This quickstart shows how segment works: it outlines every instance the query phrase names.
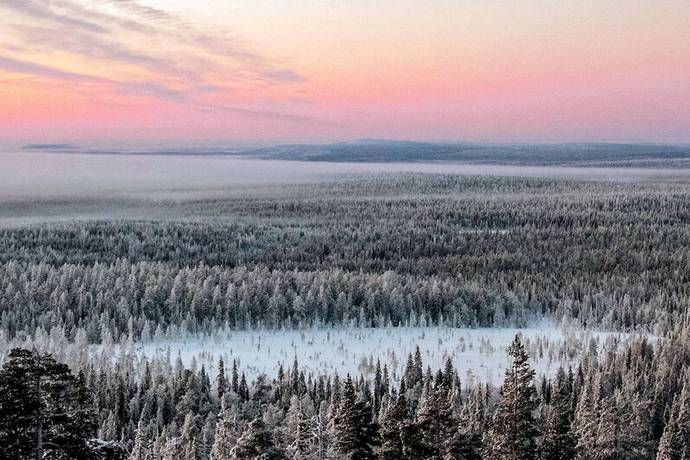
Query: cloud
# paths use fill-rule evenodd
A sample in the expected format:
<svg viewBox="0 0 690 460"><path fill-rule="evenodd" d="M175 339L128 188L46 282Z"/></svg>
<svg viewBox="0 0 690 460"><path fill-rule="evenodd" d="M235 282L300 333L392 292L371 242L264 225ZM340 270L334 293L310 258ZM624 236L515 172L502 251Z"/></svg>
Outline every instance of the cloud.
<svg viewBox="0 0 690 460"><path fill-rule="evenodd" d="M17 12L36 19L43 20L71 29L79 29L102 34L109 32L106 28L99 24L87 21L82 19L56 13L52 9L50 2L46 1L40 5L31 0L0 0L0 7Z"/></svg>
<svg viewBox="0 0 690 460"><path fill-rule="evenodd" d="M278 69L274 70L269 70L263 73L263 76L270 81L287 82L302 82L306 81L306 78L299 74L291 70L283 69Z"/></svg>
<svg viewBox="0 0 690 460"><path fill-rule="evenodd" d="M211 104L195 101L194 95L199 93L216 91L220 88L200 86L191 91L184 91L173 89L155 81L137 81L121 82L80 73L69 72L47 66L0 56L0 69L15 73L19 73L35 77L51 79L74 83L93 83L107 85L120 93L137 96L151 97L175 103L186 103L195 110L207 113L222 112L235 114L253 118L273 120L299 124L308 124L327 125L317 119L304 116L267 110L256 110L218 104Z"/></svg>
<svg viewBox="0 0 690 460"><path fill-rule="evenodd" d="M5 27L13 30L22 41L24 48L42 52L48 52L58 49L62 52L67 52L84 57L100 59L125 63L146 67L157 72L165 72L169 74L177 74L180 70L172 60L153 56L148 54L135 51L113 40L76 31L66 35L62 30L53 27L21 26L10 24Z"/></svg>
<svg viewBox="0 0 690 460"><path fill-rule="evenodd" d="M130 32L146 34L155 34L157 30L156 26L152 24L140 21L135 18L119 15L114 15L95 8L93 2L86 6L76 3L80 0L47 0L45 1L58 8L63 12L63 16L72 17L77 17L94 24L99 24L109 29L119 28Z"/></svg>
<svg viewBox="0 0 690 460"><path fill-rule="evenodd" d="M137 0L95 0L91 2L76 0L0 0L0 8L8 13L4 19L5 23L0 33L0 69L42 78L47 78L79 84L100 83L124 94L151 97L204 110L222 110L250 116L260 116L289 121L308 122L306 118L281 113L207 104L201 97L208 94L223 95L236 87L261 92L267 83L274 85L295 85L307 80L297 71L272 64L270 60L244 45L241 39L224 30L212 30L197 26L172 13L140 4ZM81 63L92 63L94 74L106 77L64 70L54 66L54 58L49 65L36 58L37 54L59 56L72 55ZM113 74L107 71L116 63L126 64Z"/></svg>
<svg viewBox="0 0 690 460"><path fill-rule="evenodd" d="M151 20L180 23L180 21L172 14L166 11L156 8L143 5L131 0L102 0L102 3L111 4L128 12L133 13L142 19L147 20Z"/></svg>
<svg viewBox="0 0 690 460"><path fill-rule="evenodd" d="M227 31L211 31L198 28L176 15L160 9L142 5L134 0L101 0L101 3L114 6L125 12L134 14L139 20L152 21L174 29L177 36L183 39L188 43L198 46L209 52L227 57L231 57L246 62L264 66L268 66L264 58L246 48L237 37L228 37Z"/></svg>
<svg viewBox="0 0 690 460"><path fill-rule="evenodd" d="M189 91L182 91L170 88L158 82L152 81L131 81L127 82L121 83L118 86L121 92L133 95L152 97L172 102L185 102L189 100Z"/></svg>
<svg viewBox="0 0 690 460"><path fill-rule="evenodd" d="M257 110L228 106L211 104L209 105L198 105L199 110L207 113L218 112L224 112L265 119L288 122L296 124L303 124L325 126L335 126L337 125L312 117L285 113L277 111Z"/></svg>
<svg viewBox="0 0 690 460"><path fill-rule="evenodd" d="M34 63L0 56L0 69L15 73L19 73L38 77L68 81L72 82L95 83L107 83L110 81L81 73L77 73L61 70L56 68Z"/></svg>

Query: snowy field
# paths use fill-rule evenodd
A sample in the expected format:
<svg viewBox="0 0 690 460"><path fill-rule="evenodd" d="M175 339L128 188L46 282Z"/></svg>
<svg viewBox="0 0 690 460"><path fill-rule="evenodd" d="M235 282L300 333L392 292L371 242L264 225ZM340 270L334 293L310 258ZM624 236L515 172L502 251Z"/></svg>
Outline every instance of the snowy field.
<svg viewBox="0 0 690 460"><path fill-rule="evenodd" d="M215 376L218 360L221 356L229 369L233 359L237 359L252 377L260 373L274 376L280 362L287 370L296 356L300 365L314 375L325 374L372 373L377 359L388 365L390 374L397 379L403 373L408 353L414 352L416 345L420 347L425 367L429 365L434 371L442 366L447 356L451 357L464 383L487 382L498 384L502 381L508 361L505 350L517 333L522 335L538 374L554 375L559 366L576 365L582 353L592 349L594 343L599 353L606 347L630 339L628 334L585 331L564 331L554 325L522 329L504 328L459 329L430 327L424 328L329 329L286 331L225 331L212 337L158 340L154 342L133 344L133 351L137 357L147 357L174 363L179 356L185 365L199 368L203 364L211 376Z"/></svg>

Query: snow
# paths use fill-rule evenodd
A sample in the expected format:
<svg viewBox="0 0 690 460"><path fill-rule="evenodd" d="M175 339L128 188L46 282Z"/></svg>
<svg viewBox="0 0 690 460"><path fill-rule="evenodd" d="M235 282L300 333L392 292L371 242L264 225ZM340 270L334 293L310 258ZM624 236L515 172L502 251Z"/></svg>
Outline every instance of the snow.
<svg viewBox="0 0 690 460"><path fill-rule="evenodd" d="M249 378L264 373L271 377L275 376L279 363L289 370L296 356L301 367L313 375L372 373L377 359L388 365L390 374L397 379L403 373L408 353L414 353L415 347L420 347L425 367L429 366L434 370L442 367L448 355L465 383L487 382L500 385L509 362L505 350L517 333L521 334L538 375L553 375L560 366L576 365L582 353L590 349L592 341L597 344L597 350L600 354L607 344L613 346L631 338L628 334L579 330L567 332L551 325L521 329L511 328L482 328L474 329L435 327L398 327L380 328L238 331L222 331L211 337L192 337L134 344L132 350L136 356L175 361L179 357L185 365L198 368L203 364L212 378L216 376L218 359L222 357L228 370L235 358Z"/></svg>

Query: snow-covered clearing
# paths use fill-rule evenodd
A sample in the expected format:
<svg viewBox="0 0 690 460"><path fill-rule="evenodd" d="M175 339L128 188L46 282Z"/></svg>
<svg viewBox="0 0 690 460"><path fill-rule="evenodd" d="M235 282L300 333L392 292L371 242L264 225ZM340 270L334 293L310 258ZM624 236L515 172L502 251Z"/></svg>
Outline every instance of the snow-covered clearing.
<svg viewBox="0 0 690 460"><path fill-rule="evenodd" d="M471 329L438 327L342 329L318 329L283 331L225 331L211 337L194 337L133 344L135 356L174 361L179 357L185 365L199 368L202 364L211 376L215 376L218 360L221 356L229 369L235 358L252 377L260 373L275 376L279 363L288 369L296 356L301 366L314 375L337 373L342 376L348 373L372 373L377 359L388 365L390 374L397 379L404 370L408 353L414 352L416 346L420 347L425 367L429 365L434 371L442 366L447 356L451 357L464 383L487 382L498 384L502 381L508 361L505 350L516 334L522 334L538 374L552 375L561 366L576 365L581 355L596 342L599 353L608 345L631 338L629 334L587 331L565 331L555 326L543 326L522 329L508 328L485 328Z"/></svg>

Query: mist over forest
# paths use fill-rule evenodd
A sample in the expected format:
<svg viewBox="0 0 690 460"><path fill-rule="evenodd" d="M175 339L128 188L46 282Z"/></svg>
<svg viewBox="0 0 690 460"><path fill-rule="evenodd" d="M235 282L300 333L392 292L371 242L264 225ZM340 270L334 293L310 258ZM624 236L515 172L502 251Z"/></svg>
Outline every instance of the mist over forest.
<svg viewBox="0 0 690 460"><path fill-rule="evenodd" d="M323 161L307 155L278 155L279 160L273 160L273 155L260 153L240 154L220 154L161 151L157 153L145 152L96 153L71 149L52 151L44 146L34 146L38 148L0 153L0 194L4 201L26 198L48 198L86 196L90 198L134 197L159 198L220 193L227 190L253 186L320 182L344 175L387 173L392 172L560 178L621 182L642 181L687 182L688 176L685 169L676 167L674 157L642 153L649 160L639 160L640 164L620 159L628 157L608 153L602 156L594 155L598 160L585 166L577 162L563 162L562 158L569 152L527 155L505 154L511 161L468 162L450 161L431 162L427 157L428 151L423 149L410 159L378 153L373 158L376 162L334 154ZM682 159L687 152L674 147L671 151ZM645 168L646 161L653 161L657 167ZM539 158L551 158L548 162Z"/></svg>

